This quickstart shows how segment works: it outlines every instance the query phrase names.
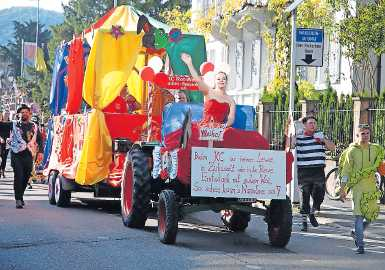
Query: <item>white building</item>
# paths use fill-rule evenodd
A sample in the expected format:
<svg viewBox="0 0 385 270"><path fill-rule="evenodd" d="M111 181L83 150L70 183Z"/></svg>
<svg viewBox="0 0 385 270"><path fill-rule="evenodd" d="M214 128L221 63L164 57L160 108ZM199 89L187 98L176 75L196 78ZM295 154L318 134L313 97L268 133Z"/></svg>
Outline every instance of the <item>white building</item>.
<svg viewBox="0 0 385 270"><path fill-rule="evenodd" d="M236 102L240 104L256 105L262 92L264 87L272 80L274 71L273 65L269 59L269 55L270 51L262 37L264 31L268 31L273 34L275 30L271 21L273 15L268 11L266 6L267 0L250 0L248 5L234 15L229 23L227 31L227 37L220 33L218 24L214 24L214 28L206 45L207 49L208 60L214 63L217 69L223 69L229 73L229 86L228 93L233 96ZM348 59L343 56L341 47L336 38L325 36L324 49L324 63L323 67L315 68L308 68L298 67L298 72L301 78L313 82L316 88L321 90L326 88L329 79L332 87L339 93L350 94L353 92L353 87L350 74L350 67ZM222 0L192 0L192 21L206 13L209 8L214 6L217 11L223 2ZM383 68L377 81L381 90L385 88L385 68ZM237 22L245 15L249 15L252 19L244 24L240 30L237 26ZM383 67L385 64L385 57L382 57L381 62ZM336 14L336 20L341 19L341 14Z"/></svg>

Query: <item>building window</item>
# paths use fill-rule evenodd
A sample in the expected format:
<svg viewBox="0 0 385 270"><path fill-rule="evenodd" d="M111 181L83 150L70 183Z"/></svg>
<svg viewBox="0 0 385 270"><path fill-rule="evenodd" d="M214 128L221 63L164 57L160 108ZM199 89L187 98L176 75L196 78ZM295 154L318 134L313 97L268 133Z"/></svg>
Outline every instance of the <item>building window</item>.
<svg viewBox="0 0 385 270"><path fill-rule="evenodd" d="M236 45L236 57L235 61L236 67L235 66L236 76L236 89L240 89L244 86L242 85L243 79L243 59L244 51L243 53L244 46L243 42L237 42Z"/></svg>
<svg viewBox="0 0 385 270"><path fill-rule="evenodd" d="M258 40L253 41L252 46L251 68L252 87L256 89L260 88L260 79L261 59L261 39L256 39Z"/></svg>
<svg viewBox="0 0 385 270"><path fill-rule="evenodd" d="M329 61L329 71L330 81L332 84L336 84L340 83L341 77L341 54L342 54L341 50L341 46L337 40L331 36L330 40Z"/></svg>
<svg viewBox="0 0 385 270"><path fill-rule="evenodd" d="M209 62L215 63L215 49L210 49L208 52L208 61L211 61Z"/></svg>

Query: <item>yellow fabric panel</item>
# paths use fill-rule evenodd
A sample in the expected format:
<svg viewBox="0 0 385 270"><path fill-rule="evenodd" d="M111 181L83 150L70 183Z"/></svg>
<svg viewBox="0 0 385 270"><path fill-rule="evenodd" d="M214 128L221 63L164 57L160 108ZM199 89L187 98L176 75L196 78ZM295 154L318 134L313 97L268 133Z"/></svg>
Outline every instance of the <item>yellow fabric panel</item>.
<svg viewBox="0 0 385 270"><path fill-rule="evenodd" d="M76 174L76 182L82 185L92 185L107 178L109 174L109 166L112 161L112 144L110 135L104 119L104 113L99 110L94 109L89 115L87 131L84 137L84 142L79 163Z"/></svg>
<svg viewBox="0 0 385 270"><path fill-rule="evenodd" d="M103 93L106 93L99 100L98 105L99 103L100 108L104 108L106 107L115 100L115 99L120 93L122 89L126 84L126 83L128 76L128 72L120 71L113 71L108 73L103 77L102 81L102 85ZM136 72L131 72L134 73Z"/></svg>
<svg viewBox="0 0 385 270"><path fill-rule="evenodd" d="M89 114L89 120L79 164L77 169L75 181L82 185L92 185L108 177L109 171L109 166L112 161L112 141L105 120L102 110L112 102L119 94L124 84L127 80L137 59L138 54L141 49L141 44L142 34L138 35L135 33L125 33L117 38L111 35L110 32L97 31L95 37L93 45L89 56L83 84L83 97L90 106L95 109Z"/></svg>
<svg viewBox="0 0 385 270"><path fill-rule="evenodd" d="M135 97L135 98L142 106L146 103L147 93L147 89L146 85L142 80L137 72L133 70L130 74L127 81L127 87L129 94L130 94ZM145 57L143 54L139 54L141 55L138 55L135 67L139 72L144 65L145 61Z"/></svg>
<svg viewBox="0 0 385 270"><path fill-rule="evenodd" d="M138 35L135 33L125 33L116 39L109 32L97 31L95 36L94 43L89 56L84 78L83 89L83 97L90 106L94 108L103 109L98 102L105 99L105 95L110 95L109 93L103 93L102 84L102 80L106 74L112 71L123 71L129 74L136 61L137 56L141 48L141 44L142 34ZM117 95L113 98L111 94L111 98L113 101Z"/></svg>
<svg viewBox="0 0 385 270"><path fill-rule="evenodd" d="M105 21L103 25L100 29L110 29L114 25L118 25L122 26L125 31L131 31L136 32L137 24L139 18L136 13L132 10L130 6L120 6L115 9L115 10L111 16Z"/></svg>

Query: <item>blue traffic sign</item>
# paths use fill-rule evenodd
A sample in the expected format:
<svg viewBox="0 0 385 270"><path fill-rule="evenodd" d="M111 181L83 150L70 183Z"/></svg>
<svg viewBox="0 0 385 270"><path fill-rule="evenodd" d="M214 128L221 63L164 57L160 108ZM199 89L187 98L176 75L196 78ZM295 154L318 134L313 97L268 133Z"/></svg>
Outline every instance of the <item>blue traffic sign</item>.
<svg viewBox="0 0 385 270"><path fill-rule="evenodd" d="M296 38L296 42L303 42L322 43L323 41L323 29L309 29L299 28L297 29Z"/></svg>
<svg viewBox="0 0 385 270"><path fill-rule="evenodd" d="M324 33L323 29L303 28L299 28L296 30L295 47L295 56L296 61L295 62L297 66L306 66L321 67L323 64L323 59Z"/></svg>

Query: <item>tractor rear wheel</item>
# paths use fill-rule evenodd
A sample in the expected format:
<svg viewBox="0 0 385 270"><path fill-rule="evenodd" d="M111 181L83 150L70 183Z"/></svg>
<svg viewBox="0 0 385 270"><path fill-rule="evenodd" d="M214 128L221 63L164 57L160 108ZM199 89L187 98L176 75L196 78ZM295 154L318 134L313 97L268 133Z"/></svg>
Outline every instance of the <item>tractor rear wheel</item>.
<svg viewBox="0 0 385 270"><path fill-rule="evenodd" d="M159 197L158 208L158 231L159 237L161 242L165 244L175 244L178 228L178 205L174 191L170 190L162 190Z"/></svg>
<svg viewBox="0 0 385 270"><path fill-rule="evenodd" d="M121 211L123 224L128 227L135 228L144 228L148 213L150 208L151 190L151 176L149 172L147 157L139 147L134 147L127 155L125 163L121 185Z"/></svg>
<svg viewBox="0 0 385 270"><path fill-rule="evenodd" d="M236 232L244 231L248 226L248 224L250 220L250 215L251 214L240 211L234 210L222 210L221 213L221 219L224 225L230 230Z"/></svg>
<svg viewBox="0 0 385 270"><path fill-rule="evenodd" d="M286 198L285 200L271 200L270 206L267 209L265 220L266 220L268 227L268 232L269 240L272 246L279 247L285 247L288 243L290 239L292 230L292 208L290 199Z"/></svg>

